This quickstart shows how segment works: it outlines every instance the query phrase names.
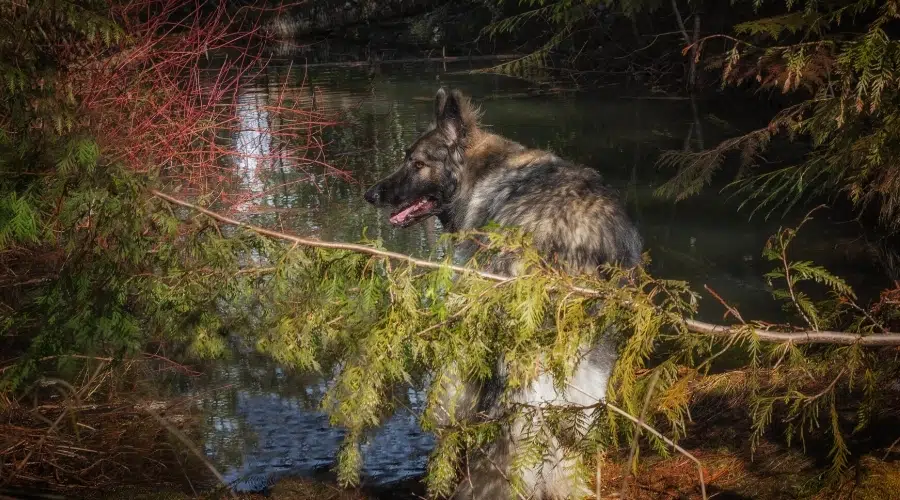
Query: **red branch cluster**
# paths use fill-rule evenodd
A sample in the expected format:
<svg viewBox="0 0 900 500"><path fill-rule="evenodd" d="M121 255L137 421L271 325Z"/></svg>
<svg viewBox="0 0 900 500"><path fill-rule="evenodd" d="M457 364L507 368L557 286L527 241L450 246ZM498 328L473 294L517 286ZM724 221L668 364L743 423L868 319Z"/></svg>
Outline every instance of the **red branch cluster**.
<svg viewBox="0 0 900 500"><path fill-rule="evenodd" d="M68 72L68 82L81 107L78 114L97 140L105 156L139 172L160 168L165 176L178 179L184 187L199 194L212 192L237 204L253 196L258 196L268 172L283 168L308 173L312 171L347 177L347 173L333 168L325 161L322 128L334 124L322 112L312 108L312 99L301 99L306 82L292 81L290 72L273 85L265 52L267 36L262 27L265 9L255 8L227 9L226 3L176 0L132 0L110 3L110 13L124 31L124 39L101 58L92 58Z"/></svg>

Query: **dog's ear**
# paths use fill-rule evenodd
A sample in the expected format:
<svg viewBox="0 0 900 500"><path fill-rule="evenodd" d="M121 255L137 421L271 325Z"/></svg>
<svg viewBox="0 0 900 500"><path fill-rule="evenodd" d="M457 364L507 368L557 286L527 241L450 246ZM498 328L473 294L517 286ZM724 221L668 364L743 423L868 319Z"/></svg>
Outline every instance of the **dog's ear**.
<svg viewBox="0 0 900 500"><path fill-rule="evenodd" d="M438 90L435 99L435 118L437 126L441 129L449 139L455 142L465 137L467 131L465 122L462 115L462 109L463 95L457 90L453 90L448 93L443 87Z"/></svg>
<svg viewBox="0 0 900 500"><path fill-rule="evenodd" d="M435 96L434 107L435 117L435 121L440 123L448 98L448 94L444 87L440 87L437 92Z"/></svg>

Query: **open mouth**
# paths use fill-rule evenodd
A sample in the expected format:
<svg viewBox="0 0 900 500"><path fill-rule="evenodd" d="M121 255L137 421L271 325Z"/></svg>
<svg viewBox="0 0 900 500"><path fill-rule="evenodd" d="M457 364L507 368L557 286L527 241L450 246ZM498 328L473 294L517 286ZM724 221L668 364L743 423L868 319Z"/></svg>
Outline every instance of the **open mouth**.
<svg viewBox="0 0 900 500"><path fill-rule="evenodd" d="M406 227L433 214L437 206L437 202L433 198L427 197L421 197L403 206L398 210L392 214L389 220L391 224L401 227Z"/></svg>

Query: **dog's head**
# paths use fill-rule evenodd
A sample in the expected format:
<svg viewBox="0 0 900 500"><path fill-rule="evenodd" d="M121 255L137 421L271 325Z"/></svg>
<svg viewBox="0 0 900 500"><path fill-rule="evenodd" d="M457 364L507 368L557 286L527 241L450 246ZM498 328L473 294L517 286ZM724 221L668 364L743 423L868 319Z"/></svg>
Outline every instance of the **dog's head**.
<svg viewBox="0 0 900 500"><path fill-rule="evenodd" d="M447 91L440 87L435 97L434 107L435 119L427 131L422 134L406 152L403 162L397 170L368 189L363 197L374 206L395 208L389 219L394 226L408 227L444 210L456 194L465 160L464 156L466 141L477 125L477 112L466 98L457 90Z"/></svg>

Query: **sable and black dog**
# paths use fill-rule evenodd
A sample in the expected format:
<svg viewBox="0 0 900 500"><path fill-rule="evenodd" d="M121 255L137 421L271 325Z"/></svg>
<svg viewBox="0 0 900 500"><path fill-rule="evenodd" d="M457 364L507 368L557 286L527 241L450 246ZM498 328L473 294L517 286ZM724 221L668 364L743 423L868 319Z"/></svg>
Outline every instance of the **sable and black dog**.
<svg viewBox="0 0 900 500"><path fill-rule="evenodd" d="M640 265L642 240L614 192L605 186L598 172L563 159L549 152L531 148L480 128L480 111L457 90L448 92L441 87L435 96L435 120L408 150L400 168L367 190L364 199L375 205L395 208L389 222L404 228L435 215L449 232L477 229L490 222L520 228L530 234L537 251L569 273L595 273L606 263L628 268ZM520 391L509 403L531 405L593 405L605 398L607 382L616 358L615 346L607 340L597 345L585 345L572 378L563 393L556 390L549 374L543 374L526 390ZM492 446L471 458L466 466L468 476L459 484L454 498L502 499L511 496L508 472L527 423L520 418ZM522 473L523 484L535 498L578 498L589 493L574 461L566 456L562 444L553 437L550 455L539 465ZM449 398L458 398L453 416L458 422L479 415L490 417L500 414L504 374L500 368L492 381L484 386L470 382L446 388L444 399L450 408ZM514 265L493 271L515 272Z"/></svg>

